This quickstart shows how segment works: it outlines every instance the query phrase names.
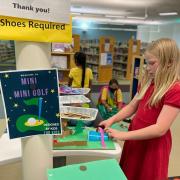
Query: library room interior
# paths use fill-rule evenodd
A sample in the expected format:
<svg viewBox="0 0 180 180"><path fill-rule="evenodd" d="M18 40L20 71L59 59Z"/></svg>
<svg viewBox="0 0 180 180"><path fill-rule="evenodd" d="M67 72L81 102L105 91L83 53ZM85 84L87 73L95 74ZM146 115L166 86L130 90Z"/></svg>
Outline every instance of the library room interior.
<svg viewBox="0 0 180 180"><path fill-rule="evenodd" d="M47 0L37 1L0 2L0 54L0 170L0 180L85 180L127 180L180 180L180 68L180 1L174 0L125 0L98 1L92 0L67 0L50 2ZM33 22L33 27L28 25Z"/></svg>

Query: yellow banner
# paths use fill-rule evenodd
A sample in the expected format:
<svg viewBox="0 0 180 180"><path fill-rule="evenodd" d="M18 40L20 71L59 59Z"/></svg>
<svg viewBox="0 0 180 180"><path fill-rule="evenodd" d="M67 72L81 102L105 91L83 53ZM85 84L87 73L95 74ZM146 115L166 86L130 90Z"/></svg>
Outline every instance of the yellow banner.
<svg viewBox="0 0 180 180"><path fill-rule="evenodd" d="M41 21L26 19L15 18L13 17L0 16L0 40L10 40L25 41L46 42L58 42L71 43L72 41L72 21L71 24L64 24L49 22L45 21Z"/></svg>

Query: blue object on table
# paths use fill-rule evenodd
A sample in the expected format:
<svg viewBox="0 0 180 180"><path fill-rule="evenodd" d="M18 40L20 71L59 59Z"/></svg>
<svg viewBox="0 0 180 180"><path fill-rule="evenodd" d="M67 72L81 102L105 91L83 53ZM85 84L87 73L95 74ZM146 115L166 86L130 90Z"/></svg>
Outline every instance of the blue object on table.
<svg viewBox="0 0 180 180"><path fill-rule="evenodd" d="M89 131L88 136L88 141L101 141L101 136L100 132L93 131ZM106 142L109 138L108 139L108 134L106 133L104 133L104 139Z"/></svg>

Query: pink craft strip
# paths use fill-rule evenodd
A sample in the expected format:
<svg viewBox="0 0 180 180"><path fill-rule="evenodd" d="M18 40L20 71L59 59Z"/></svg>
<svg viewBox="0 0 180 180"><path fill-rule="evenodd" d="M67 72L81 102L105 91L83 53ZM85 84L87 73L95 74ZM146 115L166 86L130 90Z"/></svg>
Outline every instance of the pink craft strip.
<svg viewBox="0 0 180 180"><path fill-rule="evenodd" d="M98 128L101 135L101 142L102 148L106 148L106 145L104 139L104 130L100 127Z"/></svg>

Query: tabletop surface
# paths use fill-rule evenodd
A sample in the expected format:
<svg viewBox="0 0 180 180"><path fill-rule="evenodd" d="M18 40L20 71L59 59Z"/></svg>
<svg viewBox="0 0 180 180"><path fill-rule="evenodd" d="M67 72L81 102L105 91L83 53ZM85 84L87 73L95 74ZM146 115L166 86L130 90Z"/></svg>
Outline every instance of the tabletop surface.
<svg viewBox="0 0 180 180"><path fill-rule="evenodd" d="M0 139L0 147L1 145L0 152L0 165L2 165L18 161L19 159L20 161L22 156L21 145L21 139L19 138L10 140L7 134L3 134ZM53 155L54 157L63 156L81 156L79 155L86 156L99 156L104 157L119 158L121 154L122 150L119 144L115 142L115 150L52 150Z"/></svg>

